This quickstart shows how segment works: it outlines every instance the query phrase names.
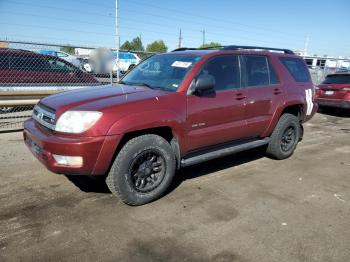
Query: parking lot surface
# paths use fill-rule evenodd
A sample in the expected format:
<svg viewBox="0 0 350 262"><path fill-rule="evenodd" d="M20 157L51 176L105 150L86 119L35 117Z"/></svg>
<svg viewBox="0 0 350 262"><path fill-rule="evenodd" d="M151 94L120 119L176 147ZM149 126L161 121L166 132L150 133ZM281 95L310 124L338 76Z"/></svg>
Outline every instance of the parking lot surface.
<svg viewBox="0 0 350 262"><path fill-rule="evenodd" d="M21 132L0 134L0 261L328 261L350 261L350 117L334 112L318 114L305 125L305 135L291 159L277 161L264 157L263 149L253 150L184 169L178 172L176 180L168 194L156 202L139 207L129 207L110 194L103 183L88 180L83 177L68 178L50 173L35 159L23 144Z"/></svg>

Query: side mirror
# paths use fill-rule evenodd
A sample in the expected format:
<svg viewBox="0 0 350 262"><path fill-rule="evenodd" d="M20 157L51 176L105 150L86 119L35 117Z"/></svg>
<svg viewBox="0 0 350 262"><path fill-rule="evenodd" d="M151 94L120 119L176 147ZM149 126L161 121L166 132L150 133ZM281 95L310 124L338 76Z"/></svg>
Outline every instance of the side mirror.
<svg viewBox="0 0 350 262"><path fill-rule="evenodd" d="M198 76L195 82L195 91L201 93L201 92L214 91L215 85L215 79L212 75L208 74L202 74Z"/></svg>

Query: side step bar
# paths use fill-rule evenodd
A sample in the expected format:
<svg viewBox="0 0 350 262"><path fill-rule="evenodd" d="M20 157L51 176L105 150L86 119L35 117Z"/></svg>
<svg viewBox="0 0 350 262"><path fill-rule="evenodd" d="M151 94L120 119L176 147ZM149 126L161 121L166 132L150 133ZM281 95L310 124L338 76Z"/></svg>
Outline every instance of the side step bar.
<svg viewBox="0 0 350 262"><path fill-rule="evenodd" d="M231 145L210 151L206 151L205 153L200 153L200 152L196 154L186 158L186 157L181 160L181 167L184 167L196 164L217 158L235 153L236 153L247 150L265 145L269 143L270 139L271 138L267 138L259 140L254 140L252 141L239 144Z"/></svg>

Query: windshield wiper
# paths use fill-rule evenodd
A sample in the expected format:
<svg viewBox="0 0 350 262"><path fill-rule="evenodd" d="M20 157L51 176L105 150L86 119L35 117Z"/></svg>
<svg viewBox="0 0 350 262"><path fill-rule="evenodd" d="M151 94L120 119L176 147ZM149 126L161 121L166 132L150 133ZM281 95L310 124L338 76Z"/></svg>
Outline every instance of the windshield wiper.
<svg viewBox="0 0 350 262"><path fill-rule="evenodd" d="M143 86L147 87L151 89L155 89L158 87L155 87L143 82L141 82L137 83L139 82L131 83L121 81L120 83L122 84L134 86Z"/></svg>

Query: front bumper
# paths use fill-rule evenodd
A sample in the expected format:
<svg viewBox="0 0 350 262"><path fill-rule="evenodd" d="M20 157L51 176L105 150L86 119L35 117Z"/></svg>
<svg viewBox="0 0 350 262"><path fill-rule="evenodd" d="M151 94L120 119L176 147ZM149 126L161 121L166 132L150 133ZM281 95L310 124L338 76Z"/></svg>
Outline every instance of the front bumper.
<svg viewBox="0 0 350 262"><path fill-rule="evenodd" d="M108 170L118 144L120 139L120 135L111 136L89 137L71 137L59 135L40 126L31 118L24 123L24 130L23 134L25 143L35 157L51 171L58 174L99 175L105 174ZM66 166L58 164L53 157L53 154L67 156L81 156L83 159L83 165L80 167Z"/></svg>
<svg viewBox="0 0 350 262"><path fill-rule="evenodd" d="M339 99L331 98L316 98L316 101L319 106L329 107L333 107L346 109L350 109L350 100Z"/></svg>

